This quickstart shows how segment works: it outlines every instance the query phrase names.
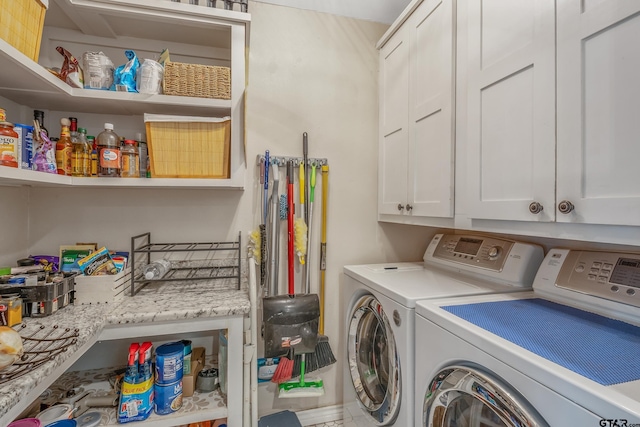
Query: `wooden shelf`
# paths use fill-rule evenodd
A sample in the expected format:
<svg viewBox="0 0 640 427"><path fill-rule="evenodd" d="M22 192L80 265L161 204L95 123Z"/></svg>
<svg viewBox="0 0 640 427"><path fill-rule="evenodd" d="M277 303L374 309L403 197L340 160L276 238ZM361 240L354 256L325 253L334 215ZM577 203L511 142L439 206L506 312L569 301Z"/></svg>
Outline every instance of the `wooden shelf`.
<svg viewBox="0 0 640 427"><path fill-rule="evenodd" d="M224 100L165 95L132 93L72 88L44 68L27 57L4 40L0 39L0 61L3 65L3 71L0 75L0 90L3 96L19 104L41 109L66 111L70 108L88 113L141 115L145 113L162 114L174 114L177 110L183 115L206 116L227 116L231 114L232 100Z"/></svg>
<svg viewBox="0 0 640 427"><path fill-rule="evenodd" d="M75 178L0 167L0 186L17 186L131 188L202 188L243 189L246 171L244 148L244 126L245 50L248 43L249 13L158 0L51 0L45 22L45 32L52 40L47 52L61 40L63 44L74 42L85 43L74 47L90 48L100 50L115 46L132 45L143 50L145 46L154 52L162 46L170 46L180 61L180 51L195 62L199 59L203 62L220 60L229 64L232 71L232 99L228 100L108 91L73 88L0 38L0 61L2 68L0 75L0 96L28 108L52 111L75 111L112 117L142 116L146 113L214 117L231 117L231 179L152 178L147 179ZM44 64L57 63L58 57L48 59L43 49L40 60Z"/></svg>

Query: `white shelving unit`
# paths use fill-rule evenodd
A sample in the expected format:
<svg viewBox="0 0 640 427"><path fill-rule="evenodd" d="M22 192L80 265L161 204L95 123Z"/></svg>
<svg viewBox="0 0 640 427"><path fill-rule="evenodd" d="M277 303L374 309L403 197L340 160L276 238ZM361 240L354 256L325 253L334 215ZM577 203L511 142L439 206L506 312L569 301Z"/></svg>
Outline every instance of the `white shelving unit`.
<svg viewBox="0 0 640 427"><path fill-rule="evenodd" d="M150 188L182 187L243 189L246 165L244 149L244 96L246 77L245 53L248 47L250 14L234 11L158 0L51 0L46 14L44 34L39 62L35 62L4 41L0 39L0 62L3 70L0 74L0 96L22 106L21 118L23 122L30 122L32 109L46 110L48 117L64 116L67 112L73 112L82 119L82 114L97 115L117 125L118 117L139 117L139 130L144 130L143 113L197 116L231 117L231 165L229 179L80 179L29 171L0 169L0 185L123 187ZM231 99L227 100L117 92L72 88L48 71L45 67L60 66L61 58L54 50L60 44L79 57L86 51L104 51L116 65L124 61L124 49L133 48L141 59L154 57L165 47L169 48L173 61L212 65L225 65L231 68ZM56 127L50 130L54 134L58 131Z"/></svg>
<svg viewBox="0 0 640 427"><path fill-rule="evenodd" d="M227 369L228 387L226 400L218 390L210 393L197 393L191 398L185 398L183 406L180 410L172 414L160 416L153 414L146 420L142 422L136 422L136 425L160 427L168 427L201 421L228 418L228 425L242 425L242 381L233 379L242 378L242 357L232 356L242 354L243 321L243 316L223 316L225 317L202 319L190 319L182 321L166 322L162 324L130 324L125 327L118 325L105 328L99 336L98 341L108 341L171 334L186 336L190 333L202 331L217 331L221 329L228 329L228 364ZM194 401L200 401L200 408ZM120 425L115 423L107 425Z"/></svg>

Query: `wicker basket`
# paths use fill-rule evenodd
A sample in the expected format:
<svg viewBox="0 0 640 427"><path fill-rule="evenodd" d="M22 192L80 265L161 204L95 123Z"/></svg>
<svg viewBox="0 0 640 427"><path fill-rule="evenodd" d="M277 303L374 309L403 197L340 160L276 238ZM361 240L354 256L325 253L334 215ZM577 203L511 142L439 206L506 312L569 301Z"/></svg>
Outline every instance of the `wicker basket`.
<svg viewBox="0 0 640 427"><path fill-rule="evenodd" d="M221 119L201 117L188 117L145 114L145 121L152 178L211 178L226 179L230 177L230 118Z"/></svg>
<svg viewBox="0 0 640 427"><path fill-rule="evenodd" d="M48 4L48 0L2 0L0 3L0 37L30 58L37 63L39 55L44 23L45 14Z"/></svg>
<svg viewBox="0 0 640 427"><path fill-rule="evenodd" d="M165 65L163 85L164 94L194 97L224 99L226 100L231 99L231 84L230 71L229 67L212 66L174 62L167 62Z"/></svg>

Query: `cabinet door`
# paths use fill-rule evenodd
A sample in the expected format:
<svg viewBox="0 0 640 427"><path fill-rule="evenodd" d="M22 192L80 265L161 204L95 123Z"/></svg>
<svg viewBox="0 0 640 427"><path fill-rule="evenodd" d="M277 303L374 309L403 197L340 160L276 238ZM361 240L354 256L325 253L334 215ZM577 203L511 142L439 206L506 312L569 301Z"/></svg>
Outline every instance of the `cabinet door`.
<svg viewBox="0 0 640 427"><path fill-rule="evenodd" d="M557 201L569 201L575 209L568 213L557 213L557 220L564 222L622 225L640 225L640 145L638 141L640 132L640 2L620 0L585 0L580 2L568 1L560 2L558 8L558 126Z"/></svg>
<svg viewBox="0 0 640 427"><path fill-rule="evenodd" d="M453 217L453 167L454 139L453 124L454 67L453 4L452 0L427 0L415 11L407 25L411 33L409 113L410 129L408 160L408 202L411 208L410 213L414 216Z"/></svg>
<svg viewBox="0 0 640 427"><path fill-rule="evenodd" d="M551 0L498 0L486 1L468 0L468 32L467 55L468 71L467 117L468 145L467 183L469 217L474 218L537 221L554 221L555 144L555 2ZM532 203L538 203L544 210L533 215L529 208Z"/></svg>
<svg viewBox="0 0 640 427"><path fill-rule="evenodd" d="M407 173L408 143L409 133L408 129L409 59L409 46L405 37L406 33L402 27L382 48L380 52L380 71L379 78L380 116L379 171L378 175L379 185L379 214L398 214L404 212L404 207L407 201Z"/></svg>

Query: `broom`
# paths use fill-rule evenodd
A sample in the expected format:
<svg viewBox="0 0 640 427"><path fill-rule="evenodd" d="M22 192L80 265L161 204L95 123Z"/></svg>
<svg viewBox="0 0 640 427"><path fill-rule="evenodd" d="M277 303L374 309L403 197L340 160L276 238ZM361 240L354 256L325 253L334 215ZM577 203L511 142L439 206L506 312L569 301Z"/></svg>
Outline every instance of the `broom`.
<svg viewBox="0 0 640 427"><path fill-rule="evenodd" d="M337 362L330 345L328 337L324 333L324 304L325 282L326 258L327 207L328 195L328 177L329 167L326 165L322 165L322 212L321 235L320 274L320 287L319 291L320 307L319 332L317 344L314 353L311 353L306 356L306 367L305 372L311 372L330 365ZM310 197L309 231L311 229L312 215L315 190L315 163L312 167ZM302 358L299 354L294 360L292 375L294 378L299 373L301 369Z"/></svg>
<svg viewBox="0 0 640 427"><path fill-rule="evenodd" d="M294 252L294 210L293 201L294 199L292 163L290 161L287 165L287 172L286 176L287 180L287 219L288 241L288 267L289 293L293 296L294 290L291 284L293 280ZM294 357L293 348L290 348L288 355L280 358L278 365L270 381L279 384L291 379L294 366Z"/></svg>

